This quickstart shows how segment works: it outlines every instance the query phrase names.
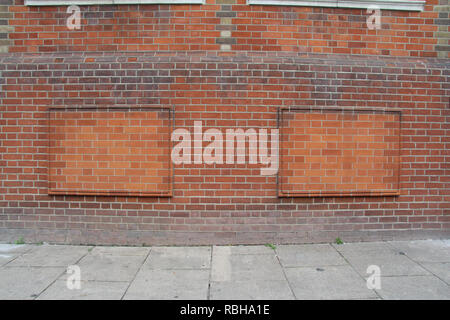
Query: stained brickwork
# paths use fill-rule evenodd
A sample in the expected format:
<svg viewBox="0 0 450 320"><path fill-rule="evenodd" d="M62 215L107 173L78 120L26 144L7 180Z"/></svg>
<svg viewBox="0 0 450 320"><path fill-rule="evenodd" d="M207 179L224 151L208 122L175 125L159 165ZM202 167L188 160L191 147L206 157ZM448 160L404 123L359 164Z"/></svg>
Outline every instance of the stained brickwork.
<svg viewBox="0 0 450 320"><path fill-rule="evenodd" d="M439 58L450 58L450 4L448 0L439 0L439 4L434 7L434 11L438 13L438 18L434 20L438 28L434 36L437 40L436 50Z"/></svg>
<svg viewBox="0 0 450 320"><path fill-rule="evenodd" d="M9 12L9 6L13 4L13 0L0 0L0 53L3 53L8 52L9 47L12 43L9 38L9 33L14 30L13 27L9 26L9 21L13 16L13 14Z"/></svg>

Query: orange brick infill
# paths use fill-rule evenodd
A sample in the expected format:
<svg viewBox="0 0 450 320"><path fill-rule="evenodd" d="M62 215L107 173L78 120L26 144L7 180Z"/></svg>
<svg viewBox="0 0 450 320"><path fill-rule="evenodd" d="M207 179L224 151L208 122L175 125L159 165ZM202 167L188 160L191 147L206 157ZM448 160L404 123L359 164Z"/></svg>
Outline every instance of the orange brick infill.
<svg viewBox="0 0 450 320"><path fill-rule="evenodd" d="M171 130L170 109L165 109L154 107L145 108L96 108L90 109L62 108L53 108L49 110L49 194L83 195L162 196L171 196L171 188L170 136Z"/></svg>
<svg viewBox="0 0 450 320"><path fill-rule="evenodd" d="M279 196L342 196L399 195L400 149L400 112L354 109L333 109L290 108L281 110L280 115L281 136L280 151L281 166L278 178Z"/></svg>

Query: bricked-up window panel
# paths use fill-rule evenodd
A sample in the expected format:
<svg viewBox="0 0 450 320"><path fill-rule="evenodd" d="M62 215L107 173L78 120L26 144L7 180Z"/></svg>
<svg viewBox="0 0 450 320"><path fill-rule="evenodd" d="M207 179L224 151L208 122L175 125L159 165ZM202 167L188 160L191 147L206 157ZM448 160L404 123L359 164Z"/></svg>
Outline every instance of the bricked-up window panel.
<svg viewBox="0 0 450 320"><path fill-rule="evenodd" d="M353 110L281 109L280 114L280 169L278 178L279 196L334 196L399 195L400 137L401 114L397 112L383 111Z"/></svg>
<svg viewBox="0 0 450 320"><path fill-rule="evenodd" d="M82 195L118 195L141 196L170 196L172 189L172 180L170 154L171 110L164 108L141 108L75 109L71 108L61 109L49 109L49 194Z"/></svg>

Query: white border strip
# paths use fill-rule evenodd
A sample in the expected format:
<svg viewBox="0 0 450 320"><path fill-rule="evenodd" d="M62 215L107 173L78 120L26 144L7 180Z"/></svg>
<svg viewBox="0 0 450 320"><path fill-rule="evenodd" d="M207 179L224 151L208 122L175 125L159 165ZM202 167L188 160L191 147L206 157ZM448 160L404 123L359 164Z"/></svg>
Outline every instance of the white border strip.
<svg viewBox="0 0 450 320"><path fill-rule="evenodd" d="M366 9L370 6L376 6L380 9L393 10L420 11L424 9L425 0L416 1L408 0L309 0L301 0L297 1L293 0L288 1L268 0L247 0L247 4L252 5L274 5L297 6L324 7L347 8L359 8Z"/></svg>
<svg viewBox="0 0 450 320"><path fill-rule="evenodd" d="M425 2L425 0L416 1L406 0L309 0L301 0L297 1L293 0L288 1L268 0L247 0L247 4L252 5L273 5L296 6L323 7L348 8L359 8L366 9L370 6L376 6L381 9L392 10L423 11ZM25 6L49 6L72 5L106 5L129 4L205 4L205 0L58 0L54 1L44 0L25 0Z"/></svg>
<svg viewBox="0 0 450 320"><path fill-rule="evenodd" d="M380 8L380 9L393 10L424 11L425 0L418 1L406 0L338 0L336 5L340 8L361 8L366 9L370 6L376 6Z"/></svg>
<svg viewBox="0 0 450 320"><path fill-rule="evenodd" d="M289 1L267 0L247 0L247 4L250 5L272 5L295 6L304 6L317 7L315 6L324 7L337 7L337 0L301 0L297 1L293 0Z"/></svg>
<svg viewBox="0 0 450 320"><path fill-rule="evenodd" d="M57 6L68 5L106 5L129 4L204 4L206 0L58 0L54 1L38 0L25 0L25 6Z"/></svg>

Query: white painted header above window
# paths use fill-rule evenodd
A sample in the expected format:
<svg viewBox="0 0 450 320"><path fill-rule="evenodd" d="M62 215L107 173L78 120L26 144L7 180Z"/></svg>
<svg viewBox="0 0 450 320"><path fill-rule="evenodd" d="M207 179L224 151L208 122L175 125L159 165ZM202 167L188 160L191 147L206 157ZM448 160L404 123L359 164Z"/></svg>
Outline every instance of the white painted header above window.
<svg viewBox="0 0 450 320"><path fill-rule="evenodd" d="M80 5L107 5L130 4L204 4L206 0L25 0L25 5L30 6L43 6Z"/></svg>
<svg viewBox="0 0 450 320"><path fill-rule="evenodd" d="M276 5L297 6L324 7L347 8L359 8L366 9L372 6L376 6L380 9L393 10L422 11L423 11L425 0L297 0L247 0L247 3L251 5Z"/></svg>

